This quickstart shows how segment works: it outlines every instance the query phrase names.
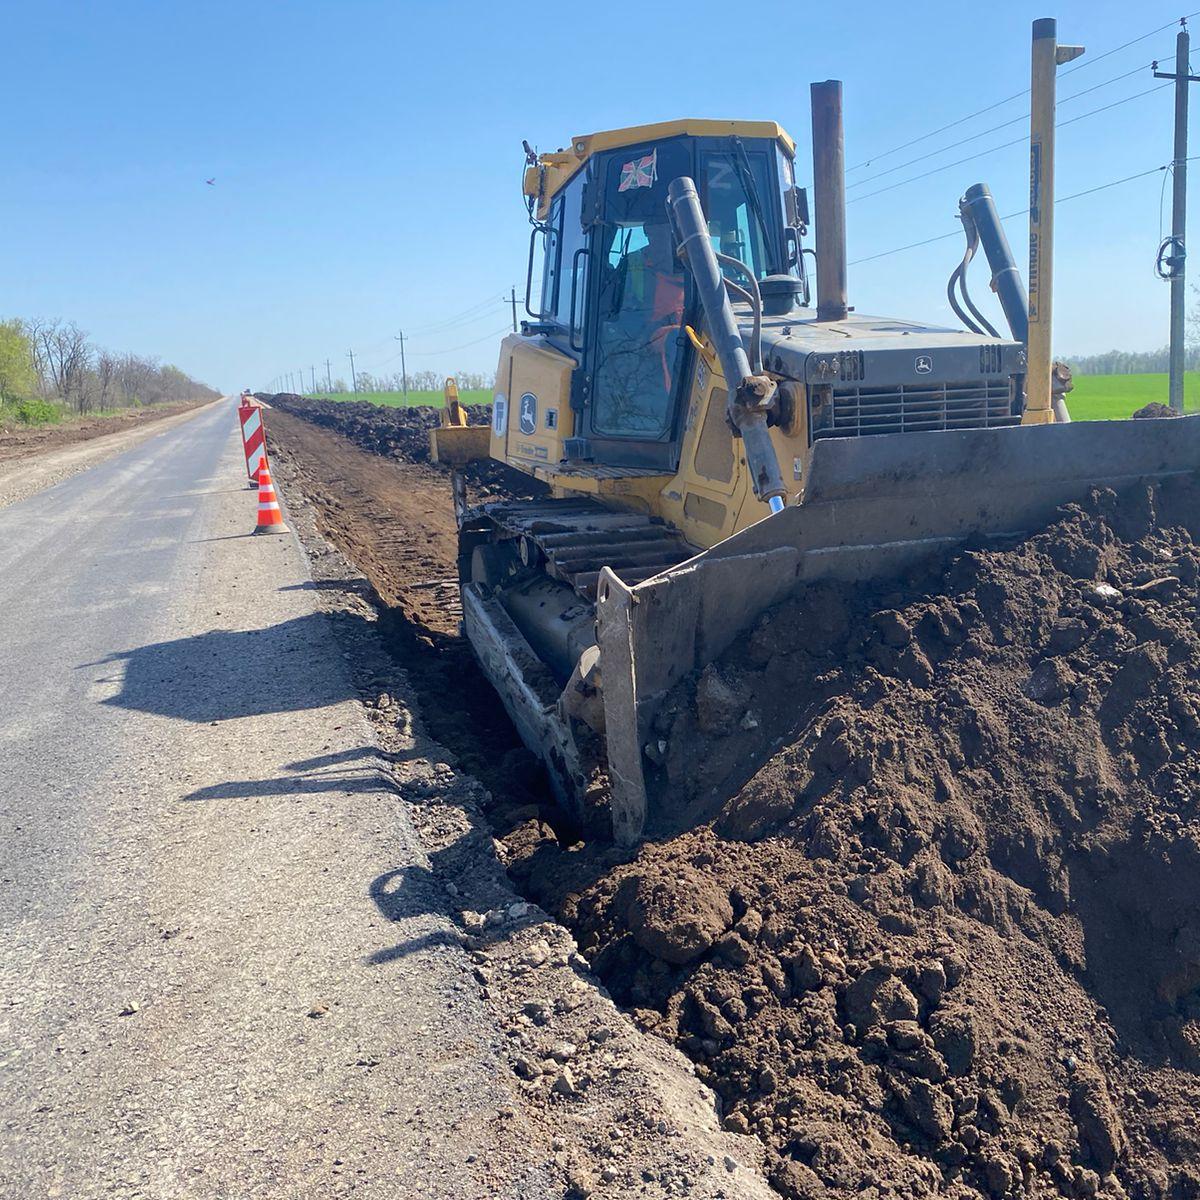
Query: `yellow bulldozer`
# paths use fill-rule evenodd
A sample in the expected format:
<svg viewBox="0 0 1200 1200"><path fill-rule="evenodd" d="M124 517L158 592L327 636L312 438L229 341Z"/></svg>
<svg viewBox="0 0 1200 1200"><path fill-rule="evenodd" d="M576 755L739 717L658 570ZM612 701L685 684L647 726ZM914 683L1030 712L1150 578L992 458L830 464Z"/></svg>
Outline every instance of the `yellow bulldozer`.
<svg viewBox="0 0 1200 1200"><path fill-rule="evenodd" d="M794 140L773 122L684 120L575 137L563 151L526 155L524 190L531 222L525 322L501 346L489 433L445 423L432 437L444 462L487 456L543 481L545 498L469 506L457 488L464 631L526 744L542 758L561 802L582 817L607 804L616 840L635 842L655 816L654 773L647 745L654 717L671 688L743 637L763 611L816 579L867 580L892 574L965 538L1027 532L1091 488L1194 470L1200 462L1200 419L1068 423L1060 395L1026 397L1025 296L986 187L974 187L961 204L970 253L981 242L1013 336L1002 336L983 318L958 278L963 331L856 313L847 303L841 84L812 85L815 247L808 246L809 197L794 181Z"/></svg>

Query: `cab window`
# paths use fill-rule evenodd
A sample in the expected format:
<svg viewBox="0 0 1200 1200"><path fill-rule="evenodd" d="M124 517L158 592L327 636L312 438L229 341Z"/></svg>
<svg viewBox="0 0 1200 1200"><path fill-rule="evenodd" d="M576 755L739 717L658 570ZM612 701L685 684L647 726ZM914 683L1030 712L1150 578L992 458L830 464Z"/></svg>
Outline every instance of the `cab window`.
<svg viewBox="0 0 1200 1200"><path fill-rule="evenodd" d="M692 171L691 153L683 143L664 142L652 147L621 149L606 163L604 179L604 218L599 226L595 255L598 272L592 356L593 391L592 428L598 435L655 440L669 438L673 423L673 400L684 356L681 335L686 285L683 265L675 258L666 207L667 187L671 180Z"/></svg>
<svg viewBox="0 0 1200 1200"><path fill-rule="evenodd" d="M584 172L580 172L564 191L559 231L558 262L556 277L556 291L553 310L556 323L564 329L570 328L572 287L575 292L576 326L582 325L586 294L585 289L587 258L586 250L588 234L582 225L582 198L586 180Z"/></svg>
<svg viewBox="0 0 1200 1200"><path fill-rule="evenodd" d="M561 241L560 228L562 220L562 200L560 196L552 203L549 219L546 224L543 239L543 248L541 270L540 308L539 315L541 319L553 319L555 310L554 301L559 271L559 250Z"/></svg>
<svg viewBox="0 0 1200 1200"><path fill-rule="evenodd" d="M552 203L544 239L540 311L542 319L557 324L565 333L569 328L573 283L576 291L576 325L581 326L585 301L586 253L579 253L586 248L588 235L582 226L582 197L586 178L581 172Z"/></svg>
<svg viewBox="0 0 1200 1200"><path fill-rule="evenodd" d="M703 180L702 197L714 250L741 260L760 280L777 269L770 206L776 194L768 157L760 152L745 152L732 145L728 150L702 153ZM722 264L724 272L736 277L734 269Z"/></svg>

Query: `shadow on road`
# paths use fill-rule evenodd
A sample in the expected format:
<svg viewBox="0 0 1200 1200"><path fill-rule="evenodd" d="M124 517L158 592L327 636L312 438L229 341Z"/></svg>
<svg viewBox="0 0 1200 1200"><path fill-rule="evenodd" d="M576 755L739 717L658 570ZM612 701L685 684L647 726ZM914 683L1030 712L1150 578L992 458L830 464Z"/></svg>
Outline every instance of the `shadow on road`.
<svg viewBox="0 0 1200 1200"><path fill-rule="evenodd" d="M298 591L328 591L336 593L350 593L368 595L374 595L373 589L368 581L361 579L329 579L327 580L306 580L300 583L281 586L278 590L283 592Z"/></svg>
<svg viewBox="0 0 1200 1200"><path fill-rule="evenodd" d="M387 871L373 880L368 891L383 917L391 923L425 914L443 916L450 908L450 899L444 887L428 867L417 864ZM381 965L438 946L461 946L461 939L455 930L442 927L373 953L365 960L368 965Z"/></svg>
<svg viewBox="0 0 1200 1200"><path fill-rule="evenodd" d="M192 802L226 799L246 799L285 795L313 795L328 792L344 793L394 791L394 785L388 776L377 766L366 766L351 770L315 772L262 779L230 780L198 789L184 795L182 800Z"/></svg>
<svg viewBox="0 0 1200 1200"><path fill-rule="evenodd" d="M323 708L355 696L346 670L332 668L329 653L329 620L324 614L310 614L254 631L215 630L173 641L152 644L117 653L85 667L124 661L124 676L120 692L101 703L198 723L208 723L240 717ZM339 618L338 625L363 624L360 618Z"/></svg>

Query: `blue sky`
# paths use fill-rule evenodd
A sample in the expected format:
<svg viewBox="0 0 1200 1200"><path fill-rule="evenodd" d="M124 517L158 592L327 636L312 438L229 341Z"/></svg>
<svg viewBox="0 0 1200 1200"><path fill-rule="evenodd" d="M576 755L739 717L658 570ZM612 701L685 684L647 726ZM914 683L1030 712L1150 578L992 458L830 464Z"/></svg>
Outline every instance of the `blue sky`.
<svg viewBox="0 0 1200 1200"><path fill-rule="evenodd" d="M1190 11L1160 3L932 4L652 3L609 2L588 18L568 6L552 21L515 4L336 2L5 3L0 10L6 45L3 92L8 146L0 198L0 246L5 267L0 315L72 317L102 345L157 355L224 389L264 385L280 372L330 361L345 376L350 348L361 370L393 369L397 329L410 333L410 368L492 370L506 314L499 297L524 277L528 230L519 192L522 138L550 150L582 132L684 116L775 118L797 138L799 178L810 176L808 82L831 77L845 80L847 156L853 182L1027 113L1024 96L888 158L884 152L1028 87L1030 21L1056 15L1060 41L1085 43L1089 52L1059 84L1060 100L1128 72L1137 73L1060 105L1060 121L1153 88L1148 62L1174 55L1174 30L1165 30L1105 58L1099 56ZM1059 353L1152 348L1167 341L1167 286L1153 278L1163 176L1157 173L1061 206L1057 222L1055 341ZM850 192L850 261L956 229L956 199L973 181L988 181L1003 213L1026 206L1027 149L1019 144L867 199L864 193L1024 135L1022 121ZM1059 132L1058 194L1062 196L1161 165L1172 157L1170 87L1075 123ZM950 321L944 284L962 249L950 239L851 267L850 295L859 310ZM1019 262L1025 259L1026 228L1020 219L1006 225Z"/></svg>

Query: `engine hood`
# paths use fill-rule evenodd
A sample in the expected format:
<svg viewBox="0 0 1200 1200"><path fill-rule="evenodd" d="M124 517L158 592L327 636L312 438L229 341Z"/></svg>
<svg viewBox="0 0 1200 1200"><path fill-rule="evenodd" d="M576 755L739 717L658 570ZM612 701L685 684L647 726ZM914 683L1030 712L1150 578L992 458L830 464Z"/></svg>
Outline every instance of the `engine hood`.
<svg viewBox="0 0 1200 1200"><path fill-rule="evenodd" d="M854 314L839 322L817 322L815 310L800 309L783 317L764 317L762 328L762 356L765 369L778 375L809 384L861 383L868 386L972 380L982 377L1009 376L1025 372L1025 345L1011 340L900 319ZM753 328L747 308L738 305L739 325L747 345Z"/></svg>

